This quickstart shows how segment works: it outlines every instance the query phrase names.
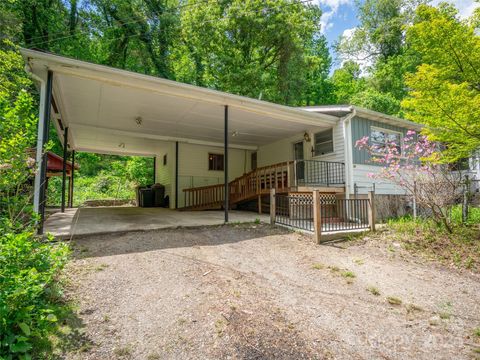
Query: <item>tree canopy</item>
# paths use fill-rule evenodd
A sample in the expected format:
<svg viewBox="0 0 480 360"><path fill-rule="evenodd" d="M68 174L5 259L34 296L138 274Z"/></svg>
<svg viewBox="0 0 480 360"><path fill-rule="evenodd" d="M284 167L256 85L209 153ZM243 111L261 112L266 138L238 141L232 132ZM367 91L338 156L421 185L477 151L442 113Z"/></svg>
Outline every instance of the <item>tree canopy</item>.
<svg viewBox="0 0 480 360"><path fill-rule="evenodd" d="M438 8L427 6L421 6L417 9L415 23L407 30L407 41L412 50L420 54L423 62L417 67L416 72L407 75L406 84L409 88L409 93L403 102L407 117L413 120L427 125L425 132L433 139L445 143L448 159L454 160L470 156L480 148L480 37L476 34L477 24L473 21L462 21L458 19L457 11L451 6L444 4Z"/></svg>

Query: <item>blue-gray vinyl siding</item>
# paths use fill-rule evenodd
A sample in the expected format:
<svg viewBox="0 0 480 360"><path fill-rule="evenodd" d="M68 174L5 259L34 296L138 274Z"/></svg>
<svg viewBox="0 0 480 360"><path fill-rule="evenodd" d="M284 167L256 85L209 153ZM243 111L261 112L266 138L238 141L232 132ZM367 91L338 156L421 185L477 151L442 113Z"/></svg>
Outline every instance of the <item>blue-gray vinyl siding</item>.
<svg viewBox="0 0 480 360"><path fill-rule="evenodd" d="M360 150L355 147L355 142L365 136L371 137L371 126L395 131L400 132L405 136L408 129L406 128L391 125L359 117L355 117L351 123L352 139L353 164L366 164L375 165L370 162L370 156L366 150Z"/></svg>

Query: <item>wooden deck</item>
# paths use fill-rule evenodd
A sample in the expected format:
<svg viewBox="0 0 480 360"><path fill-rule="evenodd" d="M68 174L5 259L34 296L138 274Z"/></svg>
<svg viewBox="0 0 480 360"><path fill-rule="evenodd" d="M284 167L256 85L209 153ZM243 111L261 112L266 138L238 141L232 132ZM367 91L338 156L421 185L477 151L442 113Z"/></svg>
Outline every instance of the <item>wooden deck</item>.
<svg viewBox="0 0 480 360"><path fill-rule="evenodd" d="M235 179L229 183L229 202L231 206L244 202L257 199L259 211L261 208L261 197L270 194L270 189L275 189L276 193L305 192L311 192L314 188L326 193L335 193L344 192L346 188L339 186L332 187L326 186L296 186L295 175L295 161L284 162L258 168L251 171ZM224 203L224 183L214 185L184 189L185 197L185 210L197 210L218 209L222 207Z"/></svg>

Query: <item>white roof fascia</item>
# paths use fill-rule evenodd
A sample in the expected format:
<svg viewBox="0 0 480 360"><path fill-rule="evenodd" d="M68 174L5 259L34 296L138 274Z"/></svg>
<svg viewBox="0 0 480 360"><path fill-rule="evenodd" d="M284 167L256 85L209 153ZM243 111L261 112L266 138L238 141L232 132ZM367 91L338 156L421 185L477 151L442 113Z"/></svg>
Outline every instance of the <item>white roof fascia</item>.
<svg viewBox="0 0 480 360"><path fill-rule="evenodd" d="M342 112L340 111L351 112L356 109L357 115L362 116L369 119L391 124L397 124L398 126L411 128L414 129L422 129L424 126L420 124L404 119L375 111L351 105L334 105L330 106L328 105L326 106L320 106L304 107L303 110L310 112Z"/></svg>

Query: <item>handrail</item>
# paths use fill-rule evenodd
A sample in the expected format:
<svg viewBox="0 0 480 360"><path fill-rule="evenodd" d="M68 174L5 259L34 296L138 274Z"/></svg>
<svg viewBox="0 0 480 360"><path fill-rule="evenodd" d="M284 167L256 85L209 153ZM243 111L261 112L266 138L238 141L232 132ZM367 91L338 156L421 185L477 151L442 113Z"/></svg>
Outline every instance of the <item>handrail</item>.
<svg viewBox="0 0 480 360"><path fill-rule="evenodd" d="M216 184L214 185L204 186L195 188L183 189L185 196L185 208L191 207L196 208L200 207L217 206L222 206L224 199L224 184Z"/></svg>
<svg viewBox="0 0 480 360"><path fill-rule="evenodd" d="M185 189L182 190L185 192L193 191L196 190L200 190L215 187L222 187L225 185L223 184L215 184L211 185L207 185L198 187L189 188Z"/></svg>
<svg viewBox="0 0 480 360"><path fill-rule="evenodd" d="M297 184L304 186L320 186L345 185L345 164L342 162L336 162L313 160L297 160L295 164L295 169Z"/></svg>
<svg viewBox="0 0 480 360"><path fill-rule="evenodd" d="M292 186L303 185L321 185L344 184L344 164L337 162L329 162L313 160L296 160L294 161L287 161L271 165L263 166L250 171L236 178L229 183L229 199L231 204L250 199L263 195L269 194L271 189L276 189L277 192L288 192ZM183 189L185 196L185 208L204 208L210 206L221 206L224 201L224 184L215 184L206 186Z"/></svg>

